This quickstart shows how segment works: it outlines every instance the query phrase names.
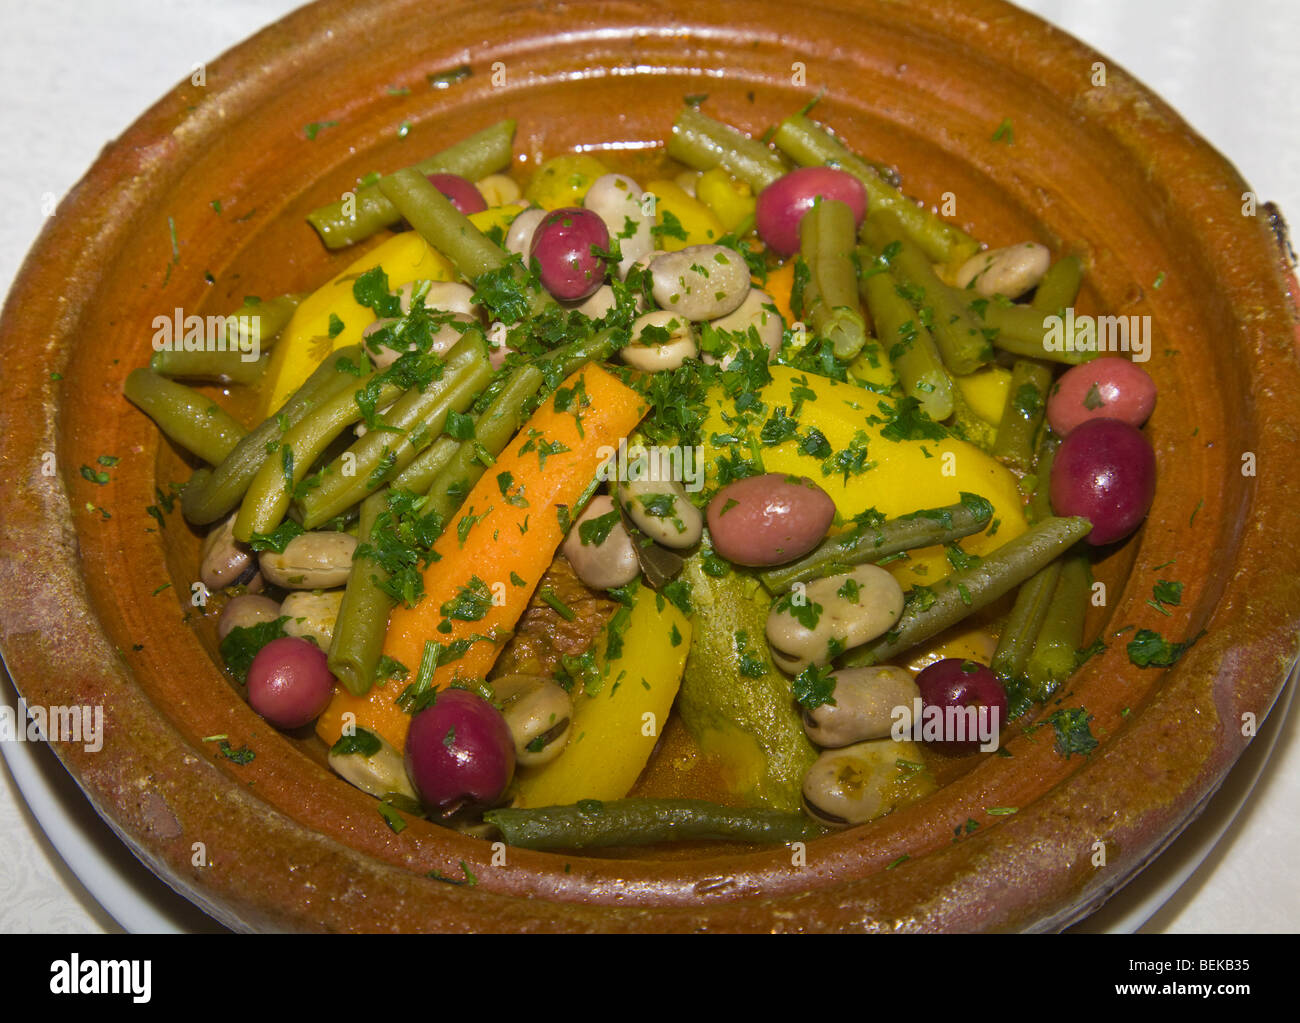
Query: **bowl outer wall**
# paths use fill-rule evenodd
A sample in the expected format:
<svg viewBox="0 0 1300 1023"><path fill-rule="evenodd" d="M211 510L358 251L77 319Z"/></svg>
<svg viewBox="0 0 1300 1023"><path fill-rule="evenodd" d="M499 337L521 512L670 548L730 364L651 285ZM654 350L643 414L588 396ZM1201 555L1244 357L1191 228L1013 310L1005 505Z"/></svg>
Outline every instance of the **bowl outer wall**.
<svg viewBox="0 0 1300 1023"><path fill-rule="evenodd" d="M1239 217L1243 181L1160 102L1111 65L1106 90L1086 87L1095 53L1006 4L816 4L793 30L779 5L748 5L740 43L725 12L674 4L574 4L567 30L536 6L447 11L416 3L323 4L297 12L209 66L206 89L182 84L115 142L56 212L12 290L0 329L4 357L0 564L0 646L22 695L39 705L104 704L108 730L101 753L56 743L56 750L104 817L149 865L224 922L249 929L715 929L1007 929L1061 927L1105 898L1162 848L1210 796L1245 744L1241 715L1266 715L1297 652L1296 484L1285 469L1297 443L1295 313L1283 265L1263 220ZM1174 638L1209 631L1164 677L1126 665L1121 640L1078 679L1107 743L1088 761L1064 761L1029 736L1016 749L1016 769L991 761L931 802L815 844L799 870L786 850L718 856L702 861L608 861L510 851L506 866L489 867L486 844L414 823L402 837L386 832L369 802L259 722L225 687L205 648L183 624L184 604L152 593L155 578L187 579L195 538L146 534L134 514L152 500L157 439L120 399L121 379L148 354L142 328L160 308L206 302L192 265L180 264L170 293L168 214L174 210L184 248L224 259L246 230L278 256L262 262L308 286L341 260L324 255L296 211L332 196L360 169L340 141L268 167L265 128L293 135L306 120L339 120L363 154L391 130L361 98L382 72L355 68L355 39L389 40L385 68L410 80L469 59L479 76L429 101L415 130L445 145L459 133L436 116L461 102L485 123L528 99L509 87L496 99L484 86L494 60L535 71L536 103L593 80L624 98L633 80L646 110L625 106L616 127L630 138L656 137L683 91L718 91L718 114L758 128L758 116L710 82L685 90L678 76L726 71L769 103L796 54L828 84L827 108L864 106L853 86L895 75L908 95L874 94L870 102L901 131L897 149L910 188L936 200L940 190L924 155L949 150L1043 208L1046 228L1078 221L1099 198L1041 135L1070 126L1072 146L1094 146L1098 179L1136 173L1145 208L1096 208L1093 257L1106 308L1148 308L1171 335L1215 342L1164 375L1154 435L1164 486L1114 614L1129 623L1168 550L1206 574L1175 618L1145 621ZM528 154L611 137L610 106L569 113L560 127L522 118L519 148ZM987 146L988 134L1027 83L1056 106L1055 121L1016 120L1017 150ZM1123 293L1155 222L1168 246L1169 287L1158 297ZM201 222L192 214L218 189L257 197L246 227ZM198 740L218 732L258 747L253 765L231 766ZM942 837L974 807L1019 805L955 845ZM76 472L106 450L127 453L102 493ZM655 74L572 74L592 52L606 68L637 64ZM426 881L427 870L458 877L462 858L481 880L473 889ZM305 117L298 88L315 74L331 82ZM119 364L72 357L122 337ZM983 198L974 191L962 213L985 229ZM1177 412L1203 429L1194 458ZM1015 224L980 231L993 243L1017 240ZM973 88L953 66L998 73ZM1241 477L1239 456L1254 452L1258 475ZM1043 191L1057 172L1074 193ZM1099 840L1108 854L1104 870L1092 866ZM43 475L45 452L55 453L56 476ZM862 48L839 48L851 27ZM1128 691L1136 712L1119 718ZM112 503L110 521L92 506Z"/></svg>

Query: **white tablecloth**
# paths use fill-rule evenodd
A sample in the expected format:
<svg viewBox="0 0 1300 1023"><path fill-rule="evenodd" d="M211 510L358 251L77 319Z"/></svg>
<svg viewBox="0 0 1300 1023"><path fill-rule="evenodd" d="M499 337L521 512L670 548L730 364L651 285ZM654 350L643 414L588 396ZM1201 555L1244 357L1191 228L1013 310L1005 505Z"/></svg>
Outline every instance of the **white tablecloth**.
<svg viewBox="0 0 1300 1023"><path fill-rule="evenodd" d="M42 207L71 188L105 144L198 63L212 58L298 4L278 0L0 0L0 136L8 140L0 173L0 287L6 289L42 224ZM1023 4L1110 56L1167 99L1197 130L1231 158L1264 199L1273 199L1300 224L1300 6L1288 0L1029 0ZM96 932L127 927L204 929L206 921L125 853L106 827L85 808L48 750L38 748L36 759L16 768L32 786L43 771L47 785L62 793L63 805L40 810L49 841L5 770L0 774L0 932ZM1294 876L1294 852L1300 842L1299 710L1291 716L1250 800L1206 861L1145 929L1175 932L1295 931L1300 917L1300 885ZM1227 819L1259 766L1247 755L1206 817L1091 927L1113 923L1153 896L1181 862L1195 861ZM75 865L86 885L70 870L54 845ZM0 699L13 703L13 691L6 686Z"/></svg>

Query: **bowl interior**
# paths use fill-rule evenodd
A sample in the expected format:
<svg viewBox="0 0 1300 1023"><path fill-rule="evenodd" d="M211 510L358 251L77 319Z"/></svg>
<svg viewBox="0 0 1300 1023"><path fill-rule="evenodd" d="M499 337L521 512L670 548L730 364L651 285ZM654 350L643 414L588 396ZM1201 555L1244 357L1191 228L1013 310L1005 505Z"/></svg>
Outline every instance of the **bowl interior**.
<svg viewBox="0 0 1300 1023"><path fill-rule="evenodd" d="M565 29L542 7L513 10L386 1L360 9L339 1L300 11L209 67L207 87L179 86L113 147L66 204L82 235L60 224L29 263L5 317L4 346L35 337L53 379L5 397L54 410L5 442L32 451L55 445L64 491L37 476L7 496L9 514L26 514L5 555L7 581L42 591L27 609L1 605L5 650L24 693L107 703L107 756L60 752L122 835L169 878L239 925L377 929L492 926L768 928L778 911L799 927L1015 927L1067 920L1114 889L1187 820L1244 744L1228 726L1243 709L1266 713L1295 654L1296 585L1272 579L1275 617L1266 620L1242 587L1295 560L1294 550L1268 552L1247 512L1271 509L1284 536L1298 525L1285 481L1241 472L1243 452L1262 456L1293 442L1298 416L1275 397L1296 381L1295 324L1266 228L1239 212L1242 182L1164 107L1113 66L1104 89L1089 85L1090 53L1027 15L997 3L814 5L789 24L788 6L757 1L744 16L681 4L575 4ZM1159 404L1146 432L1157 450L1160 488L1144 530L1096 566L1106 599L1090 612L1087 639L1102 634L1109 648L1073 678L1065 705L1087 707L1104 747L1090 759L1059 757L1046 732L1022 734L921 803L813 844L802 863L787 850L699 847L613 859L510 851L418 821L395 836L367 797L327 771L314 741L278 735L255 716L218 670L213 624L191 600L199 539L175 512L160 531L146 513L193 469L120 395L125 374L148 360L155 316L226 313L244 297L313 289L359 252L327 253L303 218L369 172L404 166L504 116L516 118L519 167L562 151L593 149L636 168L653 165L684 95L702 93L707 113L757 134L819 95L814 113L858 151L898 169L907 194L956 207L954 219L993 246L1031 239L1084 256L1088 279L1078 312L1148 317ZM1134 668L1124 652L1130 626L1203 641L1169 674ZM1157 576L1185 582L1183 603L1164 618L1146 604ZM1098 840L1115 847L1109 874L1080 869L1079 854ZM1028 870L1038 886L995 904L987 892ZM77 473L103 453L121 457L101 488ZM241 766L216 755L211 735L257 751ZM441 88L428 77L463 64L473 73ZM442 886L426 876L460 877L468 864L478 885ZM973 816L984 822L978 834L954 844L953 831ZM20 544L51 559L44 570L15 554ZM61 615L57 629L32 636L39 615ZM61 303L38 289L62 273ZM909 869L887 876L884 868L906 855ZM193 842L204 842L207 862L192 863ZM1020 814L987 817L987 807L1016 807ZM307 123L329 124L308 140Z"/></svg>

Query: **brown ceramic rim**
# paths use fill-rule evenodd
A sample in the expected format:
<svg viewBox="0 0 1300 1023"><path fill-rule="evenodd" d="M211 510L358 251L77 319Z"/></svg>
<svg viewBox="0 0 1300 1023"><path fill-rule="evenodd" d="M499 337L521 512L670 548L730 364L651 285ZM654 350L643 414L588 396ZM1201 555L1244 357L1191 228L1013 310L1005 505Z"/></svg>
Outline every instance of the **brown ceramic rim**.
<svg viewBox="0 0 1300 1023"><path fill-rule="evenodd" d="M115 141L59 208L21 270L1 322L0 647L20 693L32 704L104 704L107 736L101 753L56 743L56 752L116 833L159 875L225 923L243 929L722 931L1056 929L1089 912L1159 852L1203 806L1246 745L1241 715L1265 718L1296 658L1300 617L1300 502L1289 466L1299 439L1297 320L1286 269L1263 219L1240 216L1246 183L1166 106L1112 63L1104 90L1088 84L1096 54L1020 10L993 0L809 5L792 24L786 3L704 6L682 3L569 3L560 27L542 5L431 5L423 0L330 1L296 12L208 66L206 88L182 84ZM1128 665L1122 636L1075 678L1069 700L1087 706L1105 743L1088 759L1057 757L1045 731L1011 741L1012 759L991 758L926 802L813 844L800 870L785 848L676 859L602 859L510 851L506 866L490 867L487 844L415 822L400 836L387 831L369 801L263 725L225 686L207 648L184 623L182 599L153 594L158 578L184 580L194 538L143 532L158 467L180 464L119 395L126 372L147 359L150 316L173 305L215 312L244 283L207 298L192 261L171 262L167 215L222 282L240 267L277 267L303 288L335 266L300 221L303 210L338 193L369 158L385 168L401 161L366 85L423 83L425 74L468 62L476 75L412 99L413 136L427 150L518 109L522 152L661 137L683 93L714 92L717 114L754 128L808 96L788 83L794 59L827 86L823 110L852 142L899 159L910 190L936 200L949 179L970 186L964 216L996 244L1036 231L1054 241L1087 241L1094 298L1105 310L1150 314L1170 353L1152 360L1161 403L1149 429L1160 462L1161 491L1140 539L1119 555L1106 628L1135 622L1177 638L1206 634L1168 673ZM1169 619L1143 610L1156 566L1177 556L1189 596ZM272 161L276 149L247 136L284 139L312 120L341 122L307 158ZM248 198L246 224L197 216L223 180L226 194ZM216 758L201 737L219 732L257 747L257 760L241 767ZM108 450L124 456L103 489L81 479L78 468ZM954 843L952 830L990 806L1018 808ZM544 104L569 95L589 102L571 118L533 116ZM989 131L1017 110L1015 146L989 144ZM473 888L427 880L429 870L459 877L462 859L479 879ZM239 250L249 232L276 255L257 258ZM496 60L509 78L494 92L488 80ZM997 201L1024 214L993 221ZM1243 453L1254 453L1257 475L1241 474ZM1099 840L1108 852L1104 870L1091 865ZM204 843L207 865L194 867L194 842ZM1148 285L1159 269L1169 282L1157 295Z"/></svg>

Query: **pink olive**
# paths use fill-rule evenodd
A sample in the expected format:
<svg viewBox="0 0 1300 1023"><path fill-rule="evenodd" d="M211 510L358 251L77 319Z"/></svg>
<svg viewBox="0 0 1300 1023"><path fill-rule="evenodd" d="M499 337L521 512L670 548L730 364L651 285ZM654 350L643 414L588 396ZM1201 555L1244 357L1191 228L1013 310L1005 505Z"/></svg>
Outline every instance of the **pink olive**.
<svg viewBox="0 0 1300 1023"><path fill-rule="evenodd" d="M765 187L757 199L756 218L758 232L764 243L780 256L790 256L800 248L799 222L818 196L847 203L853 214L856 226L860 226L866 214L867 198L862 183L846 171L823 166L796 168Z"/></svg>
<svg viewBox="0 0 1300 1023"><path fill-rule="evenodd" d="M835 514L835 505L829 495L810 479L773 473L739 480L722 487L707 506L707 520L714 551L723 558L744 566L769 567L793 561L807 553L824 538Z"/></svg>
<svg viewBox="0 0 1300 1023"><path fill-rule="evenodd" d="M1087 540L1091 545L1100 546L1122 539L1135 531L1149 511L1154 496L1156 473L1154 452L1142 432L1130 424L1114 419L1092 419L1076 427L1061 443L1052 465L1050 480L1050 497L1052 506L1058 515L1086 517L1093 525Z"/></svg>
<svg viewBox="0 0 1300 1023"><path fill-rule="evenodd" d="M537 260L542 285L556 298L565 301L579 301L593 294L605 282L606 262L597 252L609 249L609 235L607 227L596 213L576 206L552 210L539 223L533 235L530 250L530 261Z"/></svg>
<svg viewBox="0 0 1300 1023"><path fill-rule="evenodd" d="M247 677L247 690L249 702L253 709L276 728L290 730L307 725L322 713L330 701L335 681L328 668L325 652L308 640L297 637L283 637L266 644L255 656L250 665Z"/></svg>
<svg viewBox="0 0 1300 1023"><path fill-rule="evenodd" d="M1156 386L1150 376L1138 366L1123 357L1107 356L1073 367L1063 374L1052 390L1047 407L1048 420L1053 430L1064 437L1082 423L1091 419L1104 418L1120 420L1139 428L1150 416L1156 401Z"/></svg>
<svg viewBox="0 0 1300 1023"><path fill-rule="evenodd" d="M426 176L430 182L444 195L461 214L466 216L483 211L488 207L482 195L473 183L458 175L446 173L433 173Z"/></svg>
<svg viewBox="0 0 1300 1023"><path fill-rule="evenodd" d="M452 688L439 691L433 704L413 715L406 742L406 765L411 781L425 804L446 814L490 807L498 803L512 780L516 762L513 738L503 715L489 702L469 691Z"/></svg>
<svg viewBox="0 0 1300 1023"><path fill-rule="evenodd" d="M934 713L931 706L943 714L942 738L928 741L937 747L956 753L973 751L986 741L995 741L1007 719L1008 699L1004 688L990 668L978 662L956 658L948 658L933 663L921 671L915 680L922 700L923 728L926 717ZM976 708L973 722L964 708Z"/></svg>

